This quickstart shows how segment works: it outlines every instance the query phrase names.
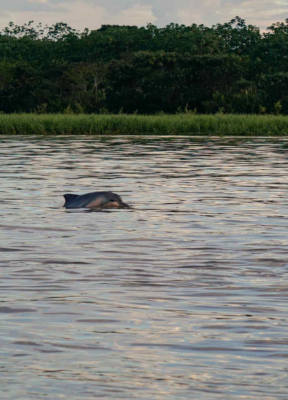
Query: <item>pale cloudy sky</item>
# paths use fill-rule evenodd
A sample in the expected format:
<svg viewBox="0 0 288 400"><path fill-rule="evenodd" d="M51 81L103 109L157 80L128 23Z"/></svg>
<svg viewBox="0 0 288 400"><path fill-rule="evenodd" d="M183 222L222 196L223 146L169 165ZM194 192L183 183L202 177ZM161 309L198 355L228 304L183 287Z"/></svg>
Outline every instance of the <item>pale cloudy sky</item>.
<svg viewBox="0 0 288 400"><path fill-rule="evenodd" d="M4 28L11 21L17 24L22 24L31 20L50 25L57 22L66 22L74 28L82 30L86 27L90 29L97 29L103 24L135 25L144 26L148 23L152 23L158 26L163 26L171 22L182 23L189 25L193 23L202 23L209 26L218 22L226 22L238 15L247 21L264 29L275 21L282 21L288 18L288 0L250 0L246 1L240 0L0 0L0 29Z"/></svg>

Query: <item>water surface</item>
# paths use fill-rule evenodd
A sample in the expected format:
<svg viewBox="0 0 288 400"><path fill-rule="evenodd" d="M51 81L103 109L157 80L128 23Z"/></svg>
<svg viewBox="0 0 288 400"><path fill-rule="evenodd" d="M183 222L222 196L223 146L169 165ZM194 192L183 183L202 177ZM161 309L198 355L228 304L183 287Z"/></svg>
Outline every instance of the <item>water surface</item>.
<svg viewBox="0 0 288 400"><path fill-rule="evenodd" d="M17 400L102 399L180 400L249 399L271 400L288 398L288 340L287 336L288 264L288 142L281 140L222 140L178 138L163 139L145 138L65 138L1 137L0 142L0 191L1 209L0 232L0 381L1 399ZM84 193L97 190L112 190L120 194L134 209L97 212L67 211L62 208L64 193Z"/></svg>

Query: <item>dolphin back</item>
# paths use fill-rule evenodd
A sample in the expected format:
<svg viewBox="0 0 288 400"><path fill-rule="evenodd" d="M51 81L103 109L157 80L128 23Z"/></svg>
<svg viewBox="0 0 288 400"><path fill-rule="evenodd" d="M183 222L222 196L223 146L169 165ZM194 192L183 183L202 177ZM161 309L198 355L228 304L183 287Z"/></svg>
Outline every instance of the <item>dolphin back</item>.
<svg viewBox="0 0 288 400"><path fill-rule="evenodd" d="M64 197L65 201L64 207L69 208L74 201L79 197L79 195L71 194L66 194L62 197Z"/></svg>
<svg viewBox="0 0 288 400"><path fill-rule="evenodd" d="M89 208L93 207L97 208L114 208L116 202L116 208L129 208L129 206L123 202L121 197L115 193L108 191L103 192L98 192L88 193L83 195L67 194L64 195L65 201L64 208L84 208L88 207Z"/></svg>
<svg viewBox="0 0 288 400"><path fill-rule="evenodd" d="M98 197L102 197L103 193L108 193L106 192L92 192L94 193L89 193L82 195L69 194L65 194L64 197L66 201L64 205L65 208L83 208L87 207L90 203Z"/></svg>

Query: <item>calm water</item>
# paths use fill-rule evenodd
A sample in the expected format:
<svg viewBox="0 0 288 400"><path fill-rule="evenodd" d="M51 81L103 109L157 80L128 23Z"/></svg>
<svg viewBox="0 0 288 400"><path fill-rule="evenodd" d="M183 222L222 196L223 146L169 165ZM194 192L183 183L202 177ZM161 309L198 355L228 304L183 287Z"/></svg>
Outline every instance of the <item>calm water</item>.
<svg viewBox="0 0 288 400"><path fill-rule="evenodd" d="M0 145L0 189L1 209L0 232L0 321L0 383L1 399L18 400L132 399L159 400L288 399L288 163L288 142L256 140L249 141L170 139L140 139L116 138L105 140L86 138L2 138ZM67 192L78 193L109 189L119 193L134 209L97 212L67 211L62 208L62 195Z"/></svg>

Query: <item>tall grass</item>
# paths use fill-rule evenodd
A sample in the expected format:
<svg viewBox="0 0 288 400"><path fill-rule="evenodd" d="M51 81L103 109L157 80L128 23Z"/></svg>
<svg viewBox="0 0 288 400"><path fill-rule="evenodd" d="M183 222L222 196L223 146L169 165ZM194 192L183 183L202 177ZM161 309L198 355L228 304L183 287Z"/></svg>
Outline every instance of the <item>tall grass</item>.
<svg viewBox="0 0 288 400"><path fill-rule="evenodd" d="M83 114L75 115L47 114L40 115L34 114L12 114L10 115L0 114L0 134L5 135L25 135L29 134L38 135L178 135L205 136L209 135L230 136L284 136L288 135L288 116L264 115L265 116L255 115L197 115L185 114L152 116L132 115L118 114L120 115L87 115Z"/></svg>

